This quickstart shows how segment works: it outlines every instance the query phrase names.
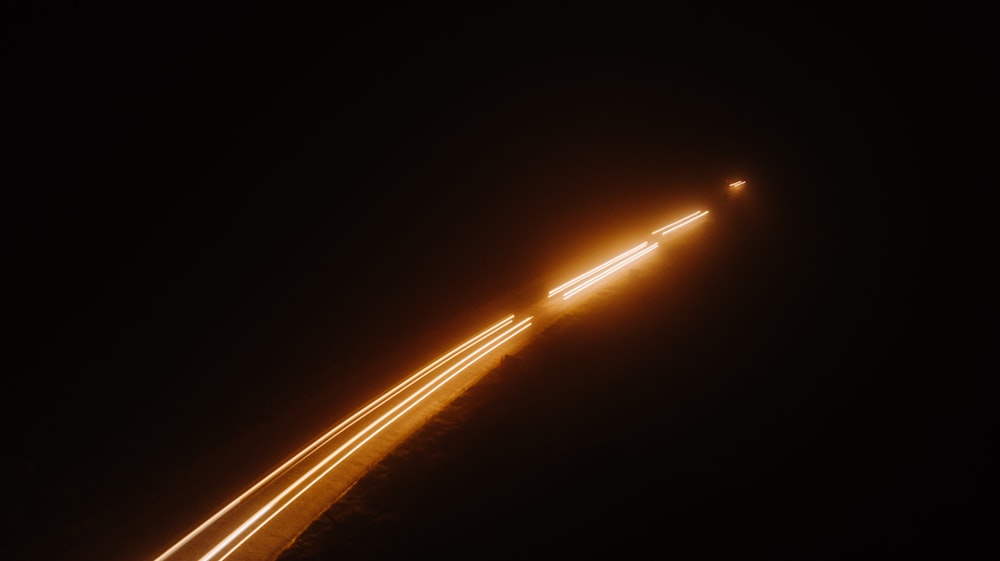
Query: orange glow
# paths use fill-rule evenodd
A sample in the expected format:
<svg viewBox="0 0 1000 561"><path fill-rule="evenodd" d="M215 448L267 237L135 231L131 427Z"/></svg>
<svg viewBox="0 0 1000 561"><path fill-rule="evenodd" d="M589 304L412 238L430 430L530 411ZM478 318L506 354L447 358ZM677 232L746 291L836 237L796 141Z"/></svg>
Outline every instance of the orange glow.
<svg viewBox="0 0 1000 561"><path fill-rule="evenodd" d="M349 429L434 371L467 350L466 356L436 378L419 389L394 408L371 423L319 464L324 464L350 444L385 420L386 416L417 396L421 396L406 411L430 395L448 381L494 349L530 326L530 317L511 327L515 315L511 314L462 343L385 392L330 430L262 479L154 560L161 561L167 559L232 510L273 480L288 473L318 449ZM238 529L199 559L206 561L213 558L274 507L273 501L244 522ZM222 556L216 559L220 561L228 557L244 542L300 494L299 492L267 518ZM323 476L375 435L371 434L318 477ZM375 434L382 431L399 417L402 413L379 426ZM302 478L277 497L282 498L302 482ZM492 336L490 340L473 350L469 349ZM428 389L446 375L447 379ZM307 488L315 484L318 479L309 483ZM316 471L318 466L310 470L310 474Z"/></svg>
<svg viewBox="0 0 1000 561"><path fill-rule="evenodd" d="M278 514L365 444L457 375L494 349L531 326L532 317L528 317L480 347L473 353L452 366L423 387L374 421L289 486L208 553L201 557L198 561L210 561L222 549L242 533L254 522L272 510L274 511L236 544L224 555L218 557L218 561L222 561L227 558L241 545L260 530ZM339 455L338 459L317 475L313 477L326 464L333 460ZM303 487L286 501L282 499L299 487ZM340 453L353 444L349 451Z"/></svg>
<svg viewBox="0 0 1000 561"><path fill-rule="evenodd" d="M359 465L383 453L380 438L392 442L409 431L408 415L419 421L430 409L451 399L457 389L475 381L477 369L456 380L459 375L532 326L533 315L518 321L511 313L438 357L382 393L312 442L212 516L153 561L172 561L172 557L196 561L234 561L247 558L248 552L258 546L258 542L286 522L279 515L296 507L295 503L312 488L324 489L323 479L333 487L352 478ZM548 299L558 294L565 301L612 275L659 248L661 243L649 239L549 291ZM701 209L650 233L656 239L693 223L706 216L710 211ZM746 181L729 183L731 191L739 190ZM539 314L538 323L545 325L553 320ZM385 340L378 352L383 352L394 342ZM562 312L557 305L554 316Z"/></svg>
<svg viewBox="0 0 1000 561"><path fill-rule="evenodd" d="M648 245L648 241L643 243L584 273L548 292L548 296L551 297L572 286L577 283L582 282L590 276L595 275L621 261L641 250Z"/></svg>
<svg viewBox="0 0 1000 561"><path fill-rule="evenodd" d="M742 187L746 182L745 180L740 180L729 184L729 188L734 189L738 189Z"/></svg>
<svg viewBox="0 0 1000 561"><path fill-rule="evenodd" d="M338 448L323 459L259 510L202 557L198 561L222 561L235 552L237 548L259 531L277 515L365 444L453 378L490 352L531 326L532 317L528 317L482 345L380 416ZM244 533L243 538L221 556L216 556Z"/></svg>
<svg viewBox="0 0 1000 561"><path fill-rule="evenodd" d="M566 300L589 286L606 277L630 263L636 260L658 248L659 244L655 243L641 251L630 256L626 259L619 262L612 267L605 270L599 274L590 278L581 284L576 286L570 290L563 296L563 300Z"/></svg>
<svg viewBox="0 0 1000 561"><path fill-rule="evenodd" d="M703 217L710 212L706 210L696 212L666 226L660 228L652 232L651 235L654 235L658 233L661 235L665 235L691 223Z"/></svg>

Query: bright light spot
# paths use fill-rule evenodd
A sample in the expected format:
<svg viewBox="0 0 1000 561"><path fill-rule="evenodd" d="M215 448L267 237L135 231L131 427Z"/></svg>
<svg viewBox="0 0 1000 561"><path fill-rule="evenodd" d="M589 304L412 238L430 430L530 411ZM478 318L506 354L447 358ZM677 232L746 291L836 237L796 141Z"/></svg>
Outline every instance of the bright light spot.
<svg viewBox="0 0 1000 561"><path fill-rule="evenodd" d="M739 189L743 187L746 183L746 181L744 180L740 180L729 184L729 188L732 189Z"/></svg>

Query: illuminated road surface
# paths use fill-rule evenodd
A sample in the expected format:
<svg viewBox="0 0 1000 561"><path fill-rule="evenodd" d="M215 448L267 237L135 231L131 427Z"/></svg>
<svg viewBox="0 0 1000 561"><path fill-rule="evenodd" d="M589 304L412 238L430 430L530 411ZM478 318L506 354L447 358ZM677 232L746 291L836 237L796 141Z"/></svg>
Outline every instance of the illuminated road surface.
<svg viewBox="0 0 1000 561"><path fill-rule="evenodd" d="M271 561L371 468L430 418L496 366L499 357L515 352L526 344L531 332L541 331L560 317L590 289L659 249L664 237L704 218L709 211L697 211L653 231L647 240L554 288L524 316L510 315L495 322L390 388L323 435L168 548L152 561Z"/></svg>

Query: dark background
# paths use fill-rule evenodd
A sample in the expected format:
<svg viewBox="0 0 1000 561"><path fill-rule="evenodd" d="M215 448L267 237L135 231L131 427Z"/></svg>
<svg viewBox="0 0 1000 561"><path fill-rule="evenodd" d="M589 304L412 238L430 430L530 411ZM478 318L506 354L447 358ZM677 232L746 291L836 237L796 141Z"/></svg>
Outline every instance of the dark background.
<svg viewBox="0 0 1000 561"><path fill-rule="evenodd" d="M726 182L746 177L754 205L746 214L720 215L701 283L686 281L711 318L685 348L722 353L739 336L742 349L787 349L788 355L759 351L713 362L710 386L743 388L726 406L749 407L746 422L705 425L688 416L686 442L744 442L728 429L752 426L764 445L740 449L738 467L781 456L796 442L817 458L792 485L780 460L765 479L777 496L761 538L736 551L766 550L775 530L806 509L819 514L813 529L864 513L851 532L805 532L800 545L808 557L971 548L993 519L972 514L987 485L992 437L984 379L992 359L979 359L991 321L985 290L991 67L986 64L983 14L923 5L887 13L845 9L566 7L275 9L11 3L5 8L3 233L6 337L7 466L14 501L5 514L5 552L18 559L146 558L184 529L193 512L207 512L376 390L484 322L474 312L495 298L533 283L559 260L568 240L583 248L636 223L659 225L661 211L680 201L719 201ZM637 378L670 369L678 357L657 339L637 345L649 355L630 365ZM739 525L713 515L737 504L720 497L687 535L706 539ZM599 493L592 508L605 529L615 508L638 513L640 500L601 505ZM691 461L705 488L737 469ZM654 326L678 303L668 299L638 315L636 326ZM386 337L397 346L373 360L364 354ZM760 478L731 483L748 502ZM681 488L644 481L654 497ZM770 392L754 393L744 376L765 380Z"/></svg>

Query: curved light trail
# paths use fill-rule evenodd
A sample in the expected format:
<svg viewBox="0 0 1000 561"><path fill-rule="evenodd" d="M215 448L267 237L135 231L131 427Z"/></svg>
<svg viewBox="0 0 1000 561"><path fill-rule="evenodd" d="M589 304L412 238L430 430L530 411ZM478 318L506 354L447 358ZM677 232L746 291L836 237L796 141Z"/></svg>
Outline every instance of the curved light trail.
<svg viewBox="0 0 1000 561"><path fill-rule="evenodd" d="M236 549L259 531L279 513L365 444L457 375L494 349L519 333L531 326L530 316L498 335L450 367L412 394L373 421L358 433L318 463L280 493L207 553L201 557L198 561L222 561L230 556ZM242 534L243 538L224 554L219 555ZM258 524L257 521L271 513ZM292 492L296 493L286 500Z"/></svg>
<svg viewBox="0 0 1000 561"><path fill-rule="evenodd" d="M295 499L377 434L382 431L457 375L503 343L530 327L530 317L512 326L515 315L511 314L462 343L383 393L293 456L160 555L153 561L167 561L232 511L273 482L289 473L322 447L332 442L366 418L387 408L389 412L383 414L366 426L308 471L306 475L315 475L319 468L331 462L339 455L339 459L311 481L305 476L301 477L265 507L259 510L207 553L198 559L205 560L227 558L243 543ZM452 365L415 391L411 387L452 361ZM306 487L276 508L277 501L301 486ZM245 537L220 557L215 557L245 532ZM273 509L277 511L256 525L259 519ZM395 413L408 404L401 412ZM354 446L345 452L349 445Z"/></svg>
<svg viewBox="0 0 1000 561"><path fill-rule="evenodd" d="M512 313L482 330L384 392L298 452L178 541L152 561L257 561L271 558L292 539L283 526L302 528L320 513L322 500L333 501L347 491L370 466L405 438L407 433L455 396L459 388L476 380L476 371L461 378L457 376L536 323L532 314L518 322ZM549 291L547 300L560 293L565 301L659 248L660 242L647 240ZM669 234L700 219L709 212L703 209L652 232L652 236ZM543 325L554 321L563 311L555 307L546 311L539 323ZM311 502L299 499L310 489L314 489Z"/></svg>

